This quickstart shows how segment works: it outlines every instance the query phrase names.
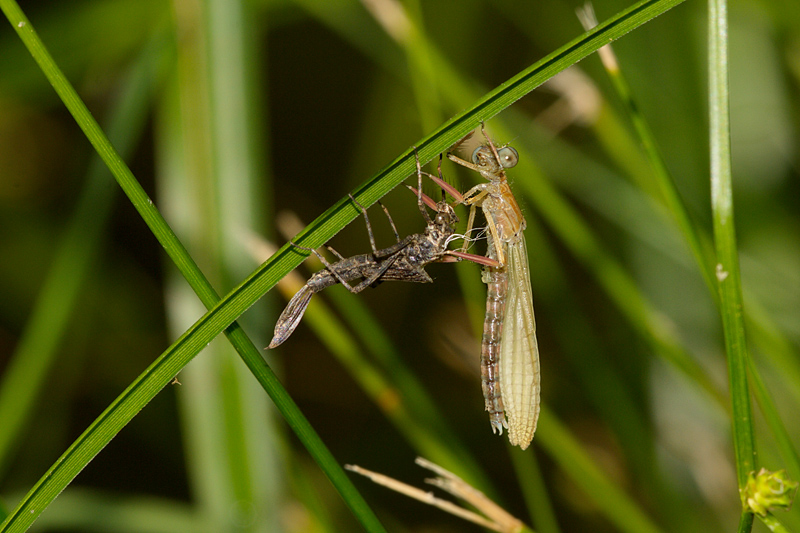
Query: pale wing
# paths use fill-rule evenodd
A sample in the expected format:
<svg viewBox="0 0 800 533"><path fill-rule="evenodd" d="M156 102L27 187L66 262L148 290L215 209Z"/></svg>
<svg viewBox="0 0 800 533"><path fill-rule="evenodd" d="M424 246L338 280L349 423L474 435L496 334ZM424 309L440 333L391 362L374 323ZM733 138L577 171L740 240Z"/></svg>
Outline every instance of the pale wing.
<svg viewBox="0 0 800 533"><path fill-rule="evenodd" d="M508 291L499 362L500 387L508 425L509 442L513 445L518 445L523 450L527 448L533 438L540 410L540 375L538 345L535 333L535 322L527 252L524 238L521 234L517 242L508 243L507 254Z"/></svg>

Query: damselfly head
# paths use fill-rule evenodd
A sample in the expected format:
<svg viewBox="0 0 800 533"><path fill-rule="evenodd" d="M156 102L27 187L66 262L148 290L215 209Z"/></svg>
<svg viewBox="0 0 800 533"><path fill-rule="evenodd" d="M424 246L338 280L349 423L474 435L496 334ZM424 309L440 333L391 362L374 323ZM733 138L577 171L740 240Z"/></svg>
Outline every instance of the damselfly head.
<svg viewBox="0 0 800 533"><path fill-rule="evenodd" d="M516 166L519 160L518 152L512 147L508 146L502 147L497 150L497 159L491 147L487 145L482 145L475 149L472 155L472 163L479 167L494 170L508 169Z"/></svg>

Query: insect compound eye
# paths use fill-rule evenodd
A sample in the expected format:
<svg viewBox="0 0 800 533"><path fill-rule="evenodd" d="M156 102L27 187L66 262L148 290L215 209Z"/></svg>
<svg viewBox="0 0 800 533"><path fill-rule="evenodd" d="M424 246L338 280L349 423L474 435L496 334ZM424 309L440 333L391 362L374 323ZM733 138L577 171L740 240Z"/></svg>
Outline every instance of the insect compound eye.
<svg viewBox="0 0 800 533"><path fill-rule="evenodd" d="M503 168L511 168L517 165L519 158L518 152L512 147L508 146L499 150L498 154L500 158L500 163Z"/></svg>
<svg viewBox="0 0 800 533"><path fill-rule="evenodd" d="M474 151L471 158L472 159L472 163L479 166L483 165L486 159L486 151L489 149L485 146L478 146Z"/></svg>

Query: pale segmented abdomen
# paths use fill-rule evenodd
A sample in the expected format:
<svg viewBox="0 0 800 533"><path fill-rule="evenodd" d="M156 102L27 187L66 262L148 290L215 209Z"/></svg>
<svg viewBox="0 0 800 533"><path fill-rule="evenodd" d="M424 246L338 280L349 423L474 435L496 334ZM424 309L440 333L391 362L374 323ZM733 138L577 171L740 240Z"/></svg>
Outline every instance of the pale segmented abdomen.
<svg viewBox="0 0 800 533"><path fill-rule="evenodd" d="M498 268L486 267L483 272L483 282L487 284L487 299L481 350L481 382L483 394L485 401L485 408L489 413L493 432L502 434L503 428L507 426L504 413L503 395L500 384L499 365L502 337L503 323L505 316L506 293L508 288L508 276L505 268ZM490 243L490 257L492 248Z"/></svg>

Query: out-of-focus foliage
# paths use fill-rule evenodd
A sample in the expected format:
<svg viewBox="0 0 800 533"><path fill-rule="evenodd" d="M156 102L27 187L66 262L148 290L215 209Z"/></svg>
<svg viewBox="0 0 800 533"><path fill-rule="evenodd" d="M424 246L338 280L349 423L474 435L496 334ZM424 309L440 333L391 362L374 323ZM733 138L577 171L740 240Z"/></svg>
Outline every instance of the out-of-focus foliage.
<svg viewBox="0 0 800 533"><path fill-rule="evenodd" d="M730 531L739 519L723 341L716 302L661 196L653 170L621 100L595 55L515 104L488 124L500 143L512 142L523 159L509 176L524 209L541 354L543 400L547 413L524 458L491 433L480 392L478 361L484 290L475 265L432 265L435 285L387 284L353 297L339 287L314 298L332 305L334 314L317 309L278 352L264 354L336 458L415 483L413 457L445 435L458 462L447 467L477 485L506 509L540 531L609 531L639 526L638 513L664 531ZM22 5L55 59L108 132L120 115L112 140L219 292L224 294L264 260L250 257L254 233L282 242L274 224L288 210L309 222L422 137L490 89L582 33L573 3L484 0L449 2L314 0L236 3L239 11L211 1L69 0ZM82 431L168 344L203 313L132 206L101 183L115 186L10 26L0 26L0 372L7 373L62 252L68 258L39 327L54 334L32 351L52 350L44 383L13 440L0 446L0 498L9 510ZM220 530L349 531L357 527L321 474L269 410L263 393L219 339L133 420L35 524L39 530L177 531ZM800 429L800 180L797 149L800 118L800 4L784 0L743 1L730 5L730 87L734 197L748 339L755 365L796 449ZM633 97L696 227L711 236L705 3L686 2L613 44ZM357 479L368 502L391 531L463 531L457 520ZM754 404L759 465L800 480L797 463ZM266 346L281 300L270 295L241 320L251 338ZM399 188L383 199L403 236L423 227L413 197ZM365 225L357 220L331 242L345 256L369 250ZM154 67L128 115L121 111L137 69L150 56ZM591 485L603 482L626 497L631 511L591 494ZM438 435L417 434L403 416L436 409L438 419L423 422ZM394 239L379 209L370 211L379 247ZM445 161L444 175L464 190L475 179ZM608 0L594 5L601 22L630 4ZM800 529L800 511L776 514L792 530Z"/></svg>

